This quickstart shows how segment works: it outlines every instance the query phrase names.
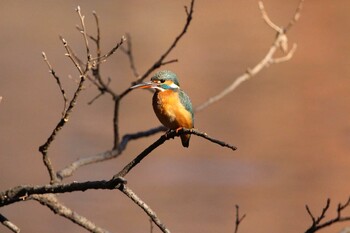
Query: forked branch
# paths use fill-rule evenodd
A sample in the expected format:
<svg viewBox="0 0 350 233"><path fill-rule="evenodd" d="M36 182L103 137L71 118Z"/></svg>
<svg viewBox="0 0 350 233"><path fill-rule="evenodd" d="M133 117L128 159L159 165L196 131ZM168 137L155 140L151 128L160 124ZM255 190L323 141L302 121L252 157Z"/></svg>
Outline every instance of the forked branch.
<svg viewBox="0 0 350 233"><path fill-rule="evenodd" d="M210 98L205 102L195 108L195 111L198 112L204 109L210 105L218 101L233 91L244 82L255 76L263 69L269 66L269 65L287 61L292 58L297 47L295 43L290 51L288 51L288 39L286 34L289 29L295 24L300 17L300 14L304 0L301 0L294 15L286 28L282 28L273 23L265 10L263 3L260 0L259 6L263 19L269 27L270 27L278 34L268 51L264 58L257 64L252 68L248 68L246 72L237 78L226 88L216 95ZM280 57L275 58L275 53L280 49L287 55Z"/></svg>
<svg viewBox="0 0 350 233"><path fill-rule="evenodd" d="M246 214L244 214L241 216L240 217L239 211L239 207L238 205L234 206L236 207L236 212L235 225L235 229L234 233L238 233L238 230L241 223L246 216Z"/></svg>
<svg viewBox="0 0 350 233"><path fill-rule="evenodd" d="M182 30L178 36L175 39L170 46L160 57L144 74L135 81L131 83L130 87L141 82L145 79L154 71L163 65L167 64L178 61L176 60L165 61L165 60L170 53L176 46L177 44L180 40L186 33L189 27L192 20L194 9L194 4L195 0L191 0L190 7L185 6L186 20L186 22ZM125 91L120 94L120 98L122 98L129 93L132 89L128 88Z"/></svg>
<svg viewBox="0 0 350 233"><path fill-rule="evenodd" d="M336 216L328 220L325 220L330 207L331 202L328 198L325 206L322 210L320 215L316 217L312 213L308 205L306 205L306 209L312 221L312 223L310 227L304 232L307 233L314 233L329 226L333 225L337 223L348 221L350 221L350 215L344 215L343 213L345 209L349 208L350 204L350 196L349 198L344 204L340 203L338 204L337 208L337 212Z"/></svg>

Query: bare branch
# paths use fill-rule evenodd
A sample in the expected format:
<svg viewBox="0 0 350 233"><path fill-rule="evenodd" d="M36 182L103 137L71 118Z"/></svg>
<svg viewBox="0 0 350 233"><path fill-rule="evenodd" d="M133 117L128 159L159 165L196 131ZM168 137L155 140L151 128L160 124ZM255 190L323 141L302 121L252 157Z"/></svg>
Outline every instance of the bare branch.
<svg viewBox="0 0 350 233"><path fill-rule="evenodd" d="M327 202L325 206L322 210L320 215L316 218L314 216L307 205L306 206L307 211L310 216L312 220L312 224L311 225L305 232L306 233L313 233L318 231L324 228L340 222L350 221L350 216L342 216L342 212L347 208L350 206L350 196L349 199L343 204L339 203L338 206L337 211L337 215L333 218L332 218L327 221L322 222L322 220L324 220L326 216L326 214L329 210L330 204L330 199L327 199Z"/></svg>
<svg viewBox="0 0 350 233"><path fill-rule="evenodd" d="M119 144L119 114L120 100L119 96L114 98L114 106L113 123L113 149L117 149Z"/></svg>
<svg viewBox="0 0 350 233"><path fill-rule="evenodd" d="M100 55L100 39L101 35L100 30L99 18L96 12L94 11L92 12L95 19L96 27L97 31L96 44L98 45L97 48L97 54L99 58Z"/></svg>
<svg viewBox="0 0 350 233"><path fill-rule="evenodd" d="M276 58L271 59L270 64L275 64L285 62L290 60L293 56L297 48L297 44L294 43L292 48L286 55L282 57Z"/></svg>
<svg viewBox="0 0 350 233"><path fill-rule="evenodd" d="M234 233L238 233L238 229L240 224L246 216L246 214L244 214L244 215L240 217L239 211L239 207L238 205L234 206L236 207L236 214L235 225L235 229Z"/></svg>
<svg viewBox="0 0 350 233"><path fill-rule="evenodd" d="M119 189L136 204L144 210L144 211L159 228L163 233L170 233L170 229L169 231L166 227L160 220L157 216L155 212L143 201L129 188L125 185L122 185Z"/></svg>
<svg viewBox="0 0 350 233"><path fill-rule="evenodd" d="M65 55L69 57L79 72L81 76L82 75L85 73L81 67L80 62L76 60L76 57L69 46L68 45L67 41L61 36L60 37L60 38L63 44L65 49L66 49L66 53Z"/></svg>
<svg viewBox="0 0 350 233"><path fill-rule="evenodd" d="M120 143L119 144L118 149L107 151L99 154L78 159L57 173L57 175L61 180L72 175L77 169L83 166L88 165L94 163L105 161L110 159L118 157L126 148L127 145L130 141L139 139L140 138L147 137L166 130L166 128L162 126L154 128L148 130L139 132L132 134L128 134L124 135Z"/></svg>
<svg viewBox="0 0 350 233"><path fill-rule="evenodd" d="M237 78L229 85L226 88L216 95L210 98L199 106L195 108L195 111L198 112L204 109L210 105L220 100L225 96L232 92L239 86L244 82L255 76L263 69L269 66L269 65L284 62L290 60L293 56L297 47L295 43L292 48L288 53L288 39L285 33L288 32L287 31L278 26L271 21L266 12L263 4L260 0L259 5L263 19L266 23L277 32L277 36L268 51L264 58L256 65L252 69L248 68L246 72ZM299 17L303 0L301 0L295 14L299 16L294 16L291 21L293 26ZM288 54L286 56L278 58L274 58L275 53L279 49Z"/></svg>
<svg viewBox="0 0 350 233"><path fill-rule="evenodd" d="M95 61L93 62L99 61L99 63L106 61L107 58L115 53L120 46L126 41L126 37L124 36L122 36L120 40L116 45L115 47L111 49L108 53L102 56L90 59L92 60L90 61Z"/></svg>
<svg viewBox="0 0 350 233"><path fill-rule="evenodd" d="M64 102L64 107L62 113L62 117L63 117L67 108L68 100L66 96L65 92L60 81L60 79L56 74L48 60L46 55L45 52L42 52L42 57L43 55L44 60L47 65L49 69L49 71L55 79L58 85L62 95Z"/></svg>
<svg viewBox="0 0 350 233"><path fill-rule="evenodd" d="M75 92L73 97L69 104L69 105L64 115L60 120L45 143L39 147L39 150L42 154L44 163L48 170L50 177L51 183L54 183L58 181L54 170L50 160L47 153L48 153L48 149L51 144L55 138L57 134L63 127L69 119L71 113L75 105L76 105L77 99L79 95L83 88L83 84L85 80L85 76L83 75L82 74L78 87Z"/></svg>
<svg viewBox="0 0 350 233"><path fill-rule="evenodd" d="M1 213L0 216L0 220L1 224L2 224L12 231L12 232L17 233L21 232L20 231L20 228L15 225L15 224L10 221L4 216Z"/></svg>
<svg viewBox="0 0 350 233"><path fill-rule="evenodd" d="M300 0L299 3L299 4L295 12L294 17L290 20L289 24L285 27L285 32L289 31L292 26L298 21L301 15L302 7L303 9L303 4L305 0Z"/></svg>
<svg viewBox="0 0 350 233"><path fill-rule="evenodd" d="M185 7L186 16L187 16L185 25L179 35L178 35L170 46L150 68L138 79L130 84L132 86L141 82L145 79L154 71L163 65L169 63L162 63L165 59L176 46L177 44L180 40L186 33L188 29L192 19L195 0L191 0L191 1L189 9ZM122 98L132 90L133 89L127 88L124 92L120 94L120 98Z"/></svg>
<svg viewBox="0 0 350 233"><path fill-rule="evenodd" d="M311 211L308 205L305 206L305 207L307 211L307 212L309 215L313 223L313 225L316 221L316 220Z"/></svg>
<svg viewBox="0 0 350 233"><path fill-rule="evenodd" d="M87 59L86 65L85 72L91 69L90 64L91 55L89 46L88 41L86 30L85 23L85 16L82 15L81 12L80 6L78 6L76 10L80 19L81 23L82 30L81 32L83 35L84 40L86 49L86 53Z"/></svg>
<svg viewBox="0 0 350 233"><path fill-rule="evenodd" d="M258 2L260 11L261 11L262 17L266 24L276 31L278 33L283 33L283 29L282 29L274 23L272 22L267 13L265 9L264 5L262 1L260 1Z"/></svg>
<svg viewBox="0 0 350 233"><path fill-rule="evenodd" d="M91 67L90 62L91 57L87 39L84 21L84 16L82 16L80 10L79 5L76 10L79 16L83 30L82 32L84 37L85 44L87 53L87 61L85 70L82 69L80 64L76 57L68 45L67 41L62 37L60 37L66 51L66 56L68 56L73 63L77 69L80 75L80 81L71 101L70 101L68 106L62 117L50 135L45 143L39 147L39 151L43 154L43 161L49 173L50 177L50 183L52 184L58 182L58 179L51 162L48 156L48 149L51 144L55 138L57 134L63 127L69 119L71 113L75 105L76 105L77 99L83 89L83 85L85 81L86 77L86 73L88 72ZM44 58L47 57L43 54Z"/></svg>
<svg viewBox="0 0 350 233"><path fill-rule="evenodd" d="M70 209L58 201L57 197L55 195L51 194L47 194L43 195L32 195L31 198L37 201L41 204L48 207L51 210L56 214L57 214L68 219L74 223L75 223L89 231L95 233L108 233L108 231L97 226L97 225L86 218L80 215L76 212Z"/></svg>
<svg viewBox="0 0 350 233"><path fill-rule="evenodd" d="M134 159L121 170L118 174L113 177L115 178L119 177L123 177L126 175L139 163L149 154L155 149L161 145L166 141L172 138L177 137L183 134L193 134L204 138L212 142L220 145L224 147L227 147L233 150L236 150L236 147L216 139L209 137L206 133L200 132L194 129L181 129L183 130L175 131L177 130L172 130L169 132L167 132L161 136L158 140L153 143L142 152Z"/></svg>
<svg viewBox="0 0 350 233"><path fill-rule="evenodd" d="M104 189L111 190L115 189L121 185L126 183L126 180L120 177L113 178L108 181L103 180L99 181L75 182L66 184L58 183L50 185L41 185L35 186L25 185L19 186L0 192L0 207L8 205L16 202L25 201L29 199L33 195L49 194L58 193L63 193L79 191L84 191L94 189Z"/></svg>
<svg viewBox="0 0 350 233"><path fill-rule="evenodd" d="M161 66L173 63L178 62L178 59L171 59L173 60L166 61L161 63Z"/></svg>
<svg viewBox="0 0 350 233"><path fill-rule="evenodd" d="M133 54L132 49L132 42L130 34L127 33L126 36L127 40L126 38L127 43L126 48L122 47L121 48L121 49L128 57L130 65L130 67L135 77L139 77L139 74L136 68Z"/></svg>
<svg viewBox="0 0 350 233"><path fill-rule="evenodd" d="M150 233L153 233L153 222L151 218L150 219Z"/></svg>

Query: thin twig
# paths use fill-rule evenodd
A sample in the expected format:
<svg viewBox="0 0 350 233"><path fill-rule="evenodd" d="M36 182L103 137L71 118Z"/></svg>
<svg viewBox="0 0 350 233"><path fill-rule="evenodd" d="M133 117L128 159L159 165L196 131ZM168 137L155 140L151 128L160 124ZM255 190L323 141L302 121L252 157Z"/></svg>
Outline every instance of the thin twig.
<svg viewBox="0 0 350 233"><path fill-rule="evenodd" d="M21 232L20 231L20 228L10 221L4 216L1 213L0 216L0 220L1 224L2 224L12 231L12 232L17 233Z"/></svg>
<svg viewBox="0 0 350 233"><path fill-rule="evenodd" d="M239 211L239 207L238 205L234 206L236 207L236 214L235 225L235 229L234 233L238 233L238 229L240 224L246 216L246 214L242 214L244 215L240 217Z"/></svg>
<svg viewBox="0 0 350 233"><path fill-rule="evenodd" d="M349 199L343 204L339 203L337 209L337 215L333 218L330 219L326 221L324 221L326 217L326 213L328 213L330 206L330 199L327 199L326 205L325 206L322 210L320 215L316 218L311 212L308 206L306 204L306 209L308 213L312 220L312 224L311 225L305 232L306 233L313 233L337 223L348 221L350 221L350 216L342 216L343 211L350 206L350 196Z"/></svg>
<svg viewBox="0 0 350 233"><path fill-rule="evenodd" d="M72 99L70 102L68 107L64 115L60 120L45 143L39 147L39 150L42 154L44 163L48 170L50 177L50 182L53 183L58 182L57 177L47 153L48 153L48 149L51 144L55 138L57 134L63 127L68 121L71 113L75 105L76 105L77 99L79 95L83 88L83 84L85 80L85 76L81 76L81 79Z"/></svg>
<svg viewBox="0 0 350 233"><path fill-rule="evenodd" d="M285 62L290 60L293 56L297 48L297 44L294 43L293 46L288 53L284 56L276 58L272 58L270 61L270 64L275 64Z"/></svg>
<svg viewBox="0 0 350 233"><path fill-rule="evenodd" d="M149 219L150 221L150 233L153 233L153 227L154 229L153 225L153 222L151 218Z"/></svg>
<svg viewBox="0 0 350 233"><path fill-rule="evenodd" d="M118 97L117 96L114 100L114 106L113 123L113 149L117 149L119 144L119 114L120 102L120 98Z"/></svg>
<svg viewBox="0 0 350 233"><path fill-rule="evenodd" d="M67 41L63 38L61 36L61 40L67 53L66 54L71 60L77 69L80 75L80 80L77 88L64 114L50 135L45 143L39 147L39 151L42 153L43 157L43 161L49 173L50 177L50 183L54 183L58 182L58 180L57 176L50 159L48 155L48 149L51 144L54 140L57 134L63 127L69 119L71 113L75 105L76 105L77 99L83 89L83 85L85 81L86 77L86 73L88 70L83 71L81 67L77 61L74 58L68 45Z"/></svg>
<svg viewBox="0 0 350 233"><path fill-rule="evenodd" d="M61 36L60 35L61 42L62 42L65 49L66 50L66 54L65 55L70 58L70 59L73 63L77 69L80 75L83 75L84 73L83 69L82 69L80 64L82 63L78 61L77 62L76 57L68 45L67 41Z"/></svg>
<svg viewBox="0 0 350 233"><path fill-rule="evenodd" d="M163 233L170 233L170 231L160 220L157 216L155 212L143 201L129 188L125 185L122 185L119 189L136 204L144 210L144 211L152 220L159 228Z"/></svg>
<svg viewBox="0 0 350 233"><path fill-rule="evenodd" d="M104 161L114 158L118 157L126 148L128 144L130 141L139 139L144 137L148 137L160 132L162 132L166 130L166 128L162 126L154 128L148 130L135 133L131 134L127 134L123 136L118 148L114 150L111 150L94 155L81 158L78 159L58 172L57 174L58 178L62 180L63 179L69 177L79 168L83 166Z"/></svg>
<svg viewBox="0 0 350 233"><path fill-rule="evenodd" d="M286 26L284 30L285 30L285 32L289 31L290 27L291 29L292 27L299 19L301 15L301 10L302 12L304 1L306 0L300 0L299 3L299 4L295 12L294 16L287 26Z"/></svg>
<svg viewBox="0 0 350 233"><path fill-rule="evenodd" d="M87 63L86 61L85 73L92 68L90 63L91 57L90 49L89 47L87 34L85 24L85 16L81 14L81 11L80 6L77 6L76 10L80 19L81 23L82 31L80 31L83 35L84 40L86 49Z"/></svg>
<svg viewBox="0 0 350 233"><path fill-rule="evenodd" d="M260 1L258 2L260 11L261 11L262 17L266 24L276 31L276 32L281 33L283 33L283 29L278 26L274 23L272 21L269 17L265 9L264 5L262 1Z"/></svg>
<svg viewBox="0 0 350 233"><path fill-rule="evenodd" d="M64 116L67 107L68 101L68 100L66 96L65 91L62 86L60 79L56 74L56 73L49 62L45 53L46 52L42 52L42 57L43 55L44 60L47 65L49 69L49 71L55 79L61 92L64 102L64 107L62 112L62 116Z"/></svg>
<svg viewBox="0 0 350 233"><path fill-rule="evenodd" d="M107 58L115 53L122 44L126 41L126 37L124 36L123 35L118 43L117 43L115 47L111 49L108 53L102 56L94 58L93 58L90 60L95 62L100 61L99 63L101 63L105 61L106 61Z"/></svg>
<svg viewBox="0 0 350 233"><path fill-rule="evenodd" d="M43 195L32 195L31 198L37 201L41 204L48 207L48 208L56 214L68 219L74 223L75 223L89 231L95 233L108 233L108 231L104 229L99 227L94 223L61 203L59 201L55 195L51 194L47 194Z"/></svg>
<svg viewBox="0 0 350 233"><path fill-rule="evenodd" d="M169 55L171 51L175 48L177 44L180 40L186 33L192 20L192 18L194 10L194 4L195 0L191 0L190 6L188 10L187 5L185 8L186 16L187 16L185 25L180 33L175 39L170 46L160 57L142 76L135 81L131 83L131 87L132 86L141 82L145 79L154 71L160 67L165 64L168 64L169 62L164 63L165 58ZM119 95L121 99L131 91L133 89L127 88L127 89ZM173 62L176 60L170 60Z"/></svg>
<svg viewBox="0 0 350 233"><path fill-rule="evenodd" d="M127 40L126 48L122 47L121 48L121 49L127 56L129 60L130 67L135 77L139 77L139 74L136 68L133 54L132 47L132 42L130 34L126 33L126 42Z"/></svg>

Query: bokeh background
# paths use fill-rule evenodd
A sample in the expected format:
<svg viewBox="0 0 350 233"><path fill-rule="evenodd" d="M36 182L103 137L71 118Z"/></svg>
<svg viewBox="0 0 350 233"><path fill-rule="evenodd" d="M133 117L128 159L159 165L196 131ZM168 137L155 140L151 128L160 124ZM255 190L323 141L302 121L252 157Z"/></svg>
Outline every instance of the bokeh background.
<svg viewBox="0 0 350 233"><path fill-rule="evenodd" d="M151 206L172 232L233 232L236 203L247 216L240 227L240 232L304 232L311 223L304 206L308 204L317 216L328 198L332 199L332 209L327 216L332 217L337 203L349 198L350 158L350 92L350 1L306 0L300 21L289 33L289 42L299 44L292 61L269 67L225 98L196 115L196 127L212 136L236 145L239 149L235 153L193 135L189 149L182 148L179 139L169 141L151 154L127 176L130 188ZM0 94L4 98L0 104L0 191L22 184L46 184L49 178L37 148L45 141L58 121L63 107L62 97L41 56L41 52L45 51L70 98L77 85L78 74L71 62L64 55L65 51L57 36L62 35L80 56L85 50L82 38L74 26L80 22L74 9L80 5L85 16L88 33L95 34L95 24L91 13L94 9L100 16L103 52L108 52L125 33L131 34L136 65L139 72L143 73L168 47L185 23L184 6L190 1L2 1L0 5L0 65L1 69ZM168 58L180 61L164 67L177 73L183 88L197 106L222 90L249 67L253 67L264 57L276 34L262 21L257 0L219 1L196 1L194 17L188 32ZM79 157L87 156L108 150L112 145L112 120L113 102L109 96L104 96L91 105L86 104L98 93L94 86L87 84L69 121L50 148L50 155L55 169L60 169ZM59 198L69 207L111 232L149 232L150 224L146 215L119 191L89 191L84 193L60 194ZM23 232L85 232L85 230L58 216L36 202L28 201L4 207L1 212L21 228ZM120 112L121 134L130 133L151 128L159 125L151 107L151 93L142 91L133 91L122 102ZM131 142L120 158L82 168L65 182L108 179L160 135ZM126 56L118 51L102 67L102 75L112 79L111 87L121 93L134 79ZM264 0L265 6L272 20L279 25L287 25L299 1ZM338 232L350 223L346 223L329 229L324 232ZM0 226L1 233L9 231Z"/></svg>

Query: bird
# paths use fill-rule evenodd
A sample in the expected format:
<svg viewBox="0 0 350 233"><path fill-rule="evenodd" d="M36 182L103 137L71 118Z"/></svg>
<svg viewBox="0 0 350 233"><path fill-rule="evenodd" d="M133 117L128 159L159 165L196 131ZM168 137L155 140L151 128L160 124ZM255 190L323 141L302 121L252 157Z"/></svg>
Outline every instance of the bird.
<svg viewBox="0 0 350 233"><path fill-rule="evenodd" d="M194 128L194 116L192 104L190 99L188 96L180 87L179 81L176 74L171 71L167 70L163 70L154 74L154 75L151 79L151 81L138 84L131 87L131 89L140 88L150 88L155 90L152 100L153 109L158 119L164 126L170 130L176 130L176 132L184 128L189 129ZM189 134L184 134L180 136L183 147L189 147L189 143L191 135Z"/></svg>

